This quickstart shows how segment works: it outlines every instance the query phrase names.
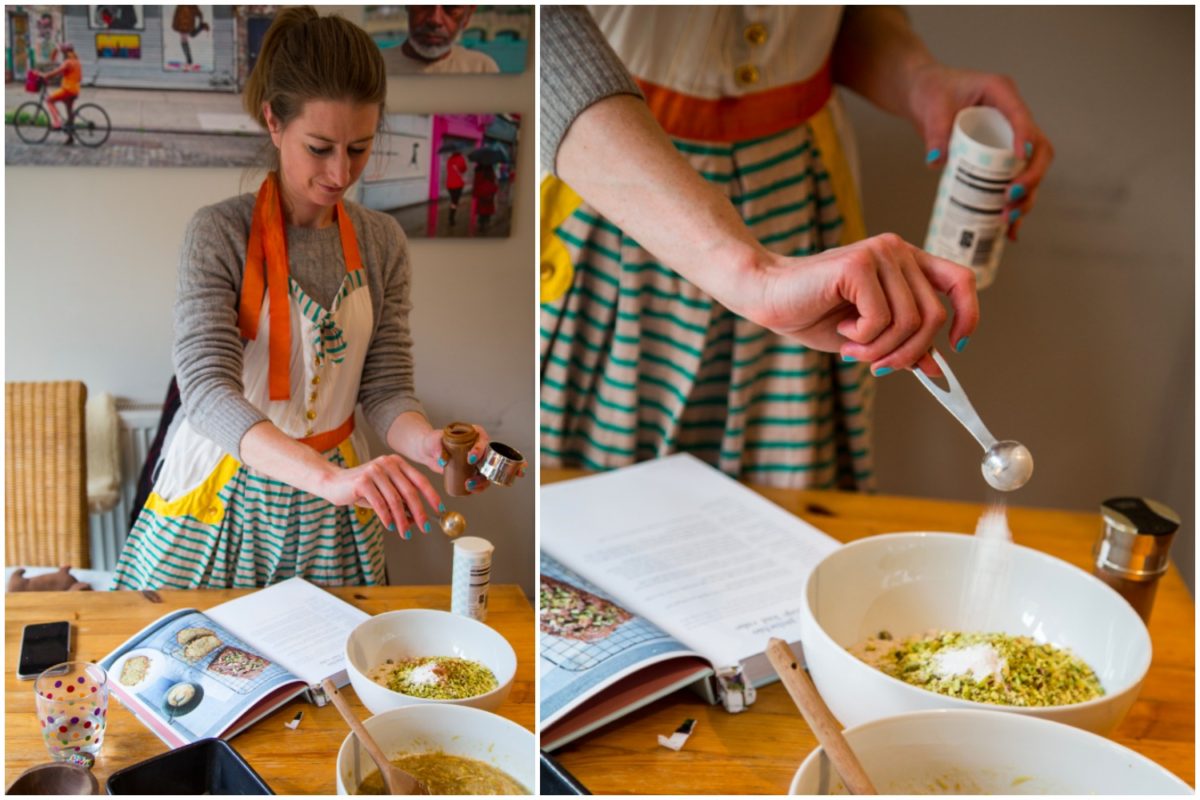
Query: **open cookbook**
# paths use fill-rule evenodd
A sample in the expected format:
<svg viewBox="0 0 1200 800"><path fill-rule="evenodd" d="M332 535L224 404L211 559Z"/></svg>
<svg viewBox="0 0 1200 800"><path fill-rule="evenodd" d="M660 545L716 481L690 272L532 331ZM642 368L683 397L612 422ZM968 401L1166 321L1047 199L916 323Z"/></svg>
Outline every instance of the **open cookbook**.
<svg viewBox="0 0 1200 800"><path fill-rule="evenodd" d="M551 750L680 687L693 686L712 703L719 699L734 712L754 702L754 688L777 678L763 651L772 636L796 644L800 639L800 590L814 564L840 545L836 540L692 456L681 454L591 476L541 487L540 710L543 749Z"/></svg>
<svg viewBox="0 0 1200 800"><path fill-rule="evenodd" d="M108 673L110 689L132 713L173 749L209 736L228 739L298 695L314 690L311 698L323 703L318 684L327 677L340 687L349 683L344 662L345 642L351 631L370 615L301 578L293 578L203 611L183 609L162 617L133 636L100 662Z"/></svg>

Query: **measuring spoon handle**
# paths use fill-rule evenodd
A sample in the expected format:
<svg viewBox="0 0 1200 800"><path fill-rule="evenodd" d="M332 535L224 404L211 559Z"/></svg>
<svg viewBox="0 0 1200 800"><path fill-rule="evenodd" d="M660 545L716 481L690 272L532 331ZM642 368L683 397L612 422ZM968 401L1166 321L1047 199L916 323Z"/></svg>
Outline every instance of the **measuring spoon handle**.
<svg viewBox="0 0 1200 800"><path fill-rule="evenodd" d="M913 373L921 383L973 436L986 452L998 442L984 424L949 366L937 350L931 350L931 355L944 374L949 390L943 389L937 384L918 367L913 369Z"/></svg>

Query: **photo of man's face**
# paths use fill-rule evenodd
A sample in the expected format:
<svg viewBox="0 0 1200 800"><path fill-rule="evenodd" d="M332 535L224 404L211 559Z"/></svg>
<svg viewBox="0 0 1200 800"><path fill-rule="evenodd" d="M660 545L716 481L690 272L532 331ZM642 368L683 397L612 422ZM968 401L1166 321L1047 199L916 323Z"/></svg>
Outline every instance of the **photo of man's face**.
<svg viewBox="0 0 1200 800"><path fill-rule="evenodd" d="M475 6L469 5L410 5L406 7L408 19L408 41L415 52L425 59L438 59L448 52L462 31L466 28Z"/></svg>

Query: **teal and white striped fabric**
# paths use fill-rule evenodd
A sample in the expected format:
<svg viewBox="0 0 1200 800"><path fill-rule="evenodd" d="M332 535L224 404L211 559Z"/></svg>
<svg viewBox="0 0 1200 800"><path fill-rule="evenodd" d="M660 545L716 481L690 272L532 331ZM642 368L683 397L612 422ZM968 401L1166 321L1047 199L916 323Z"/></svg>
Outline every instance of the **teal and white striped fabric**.
<svg viewBox="0 0 1200 800"><path fill-rule="evenodd" d="M668 268L584 204L556 232L571 254L576 273L572 287L561 299L541 306L541 453L546 465L608 469L679 451L689 452L734 476L775 486L874 489L870 443L873 382L866 365L841 363L835 356L813 351L737 316ZM838 246L843 225L837 201L807 125L770 136L729 145L676 141L676 147L703 176L725 192L761 242L772 251L801 257Z"/></svg>
<svg viewBox="0 0 1200 800"><path fill-rule="evenodd" d="M207 587L249 588L266 586L298 575L321 585L370 585L382 582L384 562L382 525L374 514L359 514L355 509L331 506L327 501L255 473L242 466L217 495L226 510L218 525L210 525L190 515L162 515L147 507L140 516L128 540L137 546L125 548L112 588L181 589ZM340 466L346 466L340 452L335 449L329 459Z"/></svg>

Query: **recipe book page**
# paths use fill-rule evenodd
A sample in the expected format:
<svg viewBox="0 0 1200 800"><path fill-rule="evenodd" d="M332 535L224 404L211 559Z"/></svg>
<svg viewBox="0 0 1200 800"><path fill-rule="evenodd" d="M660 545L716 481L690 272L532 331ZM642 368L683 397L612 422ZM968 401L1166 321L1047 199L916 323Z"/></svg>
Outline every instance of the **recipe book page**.
<svg viewBox="0 0 1200 800"><path fill-rule="evenodd" d="M346 641L351 631L370 615L298 576L214 607L205 612L208 616L275 659L289 671L313 687L329 676L339 688L349 683L344 657Z"/></svg>
<svg viewBox="0 0 1200 800"><path fill-rule="evenodd" d="M733 666L762 653L771 636L794 642L800 639L801 589L814 564L841 545L834 539L689 454L680 454L592 476L541 487L542 548L551 556L600 587L633 612L643 616L712 662L715 667Z"/></svg>

